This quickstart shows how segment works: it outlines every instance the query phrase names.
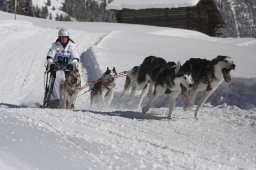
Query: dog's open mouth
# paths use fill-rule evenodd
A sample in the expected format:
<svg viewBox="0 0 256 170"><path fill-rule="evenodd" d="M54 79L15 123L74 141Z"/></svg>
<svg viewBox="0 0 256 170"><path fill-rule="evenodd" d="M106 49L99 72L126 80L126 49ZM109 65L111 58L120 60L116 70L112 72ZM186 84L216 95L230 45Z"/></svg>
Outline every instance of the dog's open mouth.
<svg viewBox="0 0 256 170"><path fill-rule="evenodd" d="M182 99L187 99L188 97L188 91L186 87L182 84L180 84L181 90L181 95Z"/></svg>
<svg viewBox="0 0 256 170"><path fill-rule="evenodd" d="M77 83L77 79L72 79L71 82L73 85Z"/></svg>
<svg viewBox="0 0 256 170"><path fill-rule="evenodd" d="M224 68L223 70L222 68L223 77L226 82L230 82L231 80L231 74L230 73L231 69L228 69Z"/></svg>

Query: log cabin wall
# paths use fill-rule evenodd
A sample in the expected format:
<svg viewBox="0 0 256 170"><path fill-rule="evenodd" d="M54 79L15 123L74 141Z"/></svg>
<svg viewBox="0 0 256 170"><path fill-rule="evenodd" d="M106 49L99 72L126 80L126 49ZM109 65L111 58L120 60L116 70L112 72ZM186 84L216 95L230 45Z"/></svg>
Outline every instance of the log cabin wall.
<svg viewBox="0 0 256 170"><path fill-rule="evenodd" d="M180 28L194 30L202 32L211 36L215 36L216 30L224 24L223 20L221 19L217 9L213 1L206 0L202 0L195 6L191 7L171 8L173 9L164 8L155 9L155 8L136 10L129 9L125 9L117 11L117 22L122 23L129 23L146 25L163 26L167 27Z"/></svg>
<svg viewBox="0 0 256 170"><path fill-rule="evenodd" d="M179 28L183 28L187 29L187 15L186 8L179 8L175 9L148 9L138 10L124 9L118 12L117 18L118 22L125 23L130 23L148 25L163 26Z"/></svg>

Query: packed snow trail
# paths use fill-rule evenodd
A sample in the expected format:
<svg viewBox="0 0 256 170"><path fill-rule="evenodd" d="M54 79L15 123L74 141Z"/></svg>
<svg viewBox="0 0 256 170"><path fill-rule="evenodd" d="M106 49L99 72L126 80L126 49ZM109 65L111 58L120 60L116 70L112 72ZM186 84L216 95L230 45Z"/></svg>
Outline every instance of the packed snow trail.
<svg viewBox="0 0 256 170"><path fill-rule="evenodd" d="M30 108L24 108L2 104L0 107L0 116L1 133L2 138L0 146L8 146L4 150L15 155L19 155L17 152L23 153L20 159L35 167L42 167L42 162L51 162L51 157L43 158L44 151L51 152L46 154L59 159L54 162L58 164L57 169L90 169L134 169L135 167L139 169L192 169L252 169L256 168L256 159L255 155L256 149L256 128L255 123L256 113L253 109L249 112L232 107L225 106L221 107L207 107L202 110L203 114L199 121L194 120L191 112L185 114L180 107L175 113L177 121L168 121L166 118L167 109L152 109L149 114L145 115L137 111L120 111L116 110L102 111L76 110L72 111L64 110L57 110ZM34 147L42 147L37 149L41 154L33 153ZM53 169L54 165L47 163L47 169ZM19 136L23 131L26 131L26 136ZM58 162L65 162L65 165L59 165ZM28 144L33 141L33 146ZM44 161L34 161L44 159Z"/></svg>

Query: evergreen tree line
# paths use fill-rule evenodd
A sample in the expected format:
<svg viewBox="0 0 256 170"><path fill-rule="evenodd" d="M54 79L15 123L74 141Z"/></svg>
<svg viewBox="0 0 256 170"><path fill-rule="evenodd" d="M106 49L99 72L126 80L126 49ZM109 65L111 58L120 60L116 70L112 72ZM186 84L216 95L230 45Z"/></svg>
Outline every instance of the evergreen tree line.
<svg viewBox="0 0 256 170"><path fill-rule="evenodd" d="M225 22L225 27L217 31L225 37L256 37L256 0L234 0L230 1L218 0L214 0L216 5L220 12L222 17ZM64 21L70 21L72 17L79 21L88 21L111 22L116 22L115 15L114 11L109 11L105 10L106 4L113 0L65 0L65 1L61 10L67 13L69 15L58 14L54 19ZM18 14L36 17L43 18L53 19L52 13L49 13L48 9L50 9L51 4L51 0L47 0L47 2L44 7L32 6L32 0L18 0L18 4L17 13ZM14 13L13 0L0 0L0 10L12 13ZM53 6L50 10L55 10Z"/></svg>
<svg viewBox="0 0 256 170"><path fill-rule="evenodd" d="M94 1L96 0L65 0L65 2L63 6L63 11L67 13L72 17L73 17L79 21L90 21L109 22L115 22L115 15L113 11L107 11L105 8L108 2L108 0Z"/></svg>
<svg viewBox="0 0 256 170"><path fill-rule="evenodd" d="M32 3L32 0L18 0L17 9L16 13L22 15L35 17L42 18L49 18L51 21L53 18L51 12L50 14L48 9L51 5L51 0L47 0L47 3L42 7L40 8L36 5L35 7ZM14 0L0 0L0 10L11 13L14 13ZM55 17L55 20L65 21L69 21L72 19L67 15L60 14ZM52 10L55 10L55 7L52 7Z"/></svg>

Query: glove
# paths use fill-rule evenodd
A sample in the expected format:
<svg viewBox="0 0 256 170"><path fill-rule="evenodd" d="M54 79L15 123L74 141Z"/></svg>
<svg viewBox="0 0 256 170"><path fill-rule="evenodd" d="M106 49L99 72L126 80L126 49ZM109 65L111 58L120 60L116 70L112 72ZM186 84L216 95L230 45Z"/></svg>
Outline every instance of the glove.
<svg viewBox="0 0 256 170"><path fill-rule="evenodd" d="M74 67L73 63L69 63L66 67L68 70L73 71L74 71L75 67Z"/></svg>
<svg viewBox="0 0 256 170"><path fill-rule="evenodd" d="M53 71L55 66L54 67L55 63L54 65L52 58L48 56L47 57L46 65L47 63L46 67L46 71L49 72Z"/></svg>
<svg viewBox="0 0 256 170"><path fill-rule="evenodd" d="M53 63L52 63L48 65L48 72L52 72L55 71L56 65Z"/></svg>
<svg viewBox="0 0 256 170"><path fill-rule="evenodd" d="M78 65L75 61L74 63L73 62L69 63L66 67L68 70L75 71L78 67Z"/></svg>

